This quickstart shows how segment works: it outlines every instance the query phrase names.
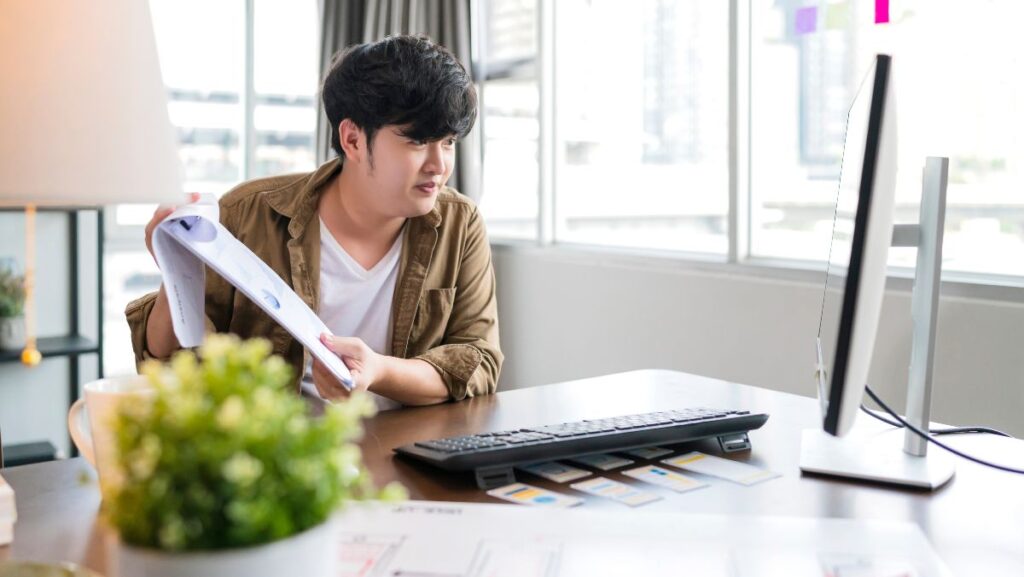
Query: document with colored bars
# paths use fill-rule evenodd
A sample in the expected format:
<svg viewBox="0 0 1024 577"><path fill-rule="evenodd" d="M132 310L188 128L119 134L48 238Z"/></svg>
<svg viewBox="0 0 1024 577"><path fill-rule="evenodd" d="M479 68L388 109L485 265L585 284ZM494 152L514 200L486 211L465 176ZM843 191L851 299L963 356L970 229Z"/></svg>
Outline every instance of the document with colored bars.
<svg viewBox="0 0 1024 577"><path fill-rule="evenodd" d="M644 575L698 575L712 577L759 577L771 575L826 577L845 575L884 577L926 577L951 575L916 524L905 522L777 517L755 517L630 511L626 514L606 509L564 511L491 504L411 502L394 505L355 505L339 518L341 577L544 577Z"/></svg>
<svg viewBox="0 0 1024 577"><path fill-rule="evenodd" d="M219 207L212 198L205 198L199 202L180 207L157 226L153 234L153 251L160 268L176 337L183 347L196 347L205 339L205 266L209 267L244 294L292 335L340 381L351 390L353 381L347 366L319 340L321 334L330 331L317 315L291 288L283 279L219 222Z"/></svg>

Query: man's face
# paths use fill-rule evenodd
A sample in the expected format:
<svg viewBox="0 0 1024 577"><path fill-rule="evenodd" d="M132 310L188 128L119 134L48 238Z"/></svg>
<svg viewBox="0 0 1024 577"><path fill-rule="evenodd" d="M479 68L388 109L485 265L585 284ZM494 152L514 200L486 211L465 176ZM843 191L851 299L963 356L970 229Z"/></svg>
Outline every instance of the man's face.
<svg viewBox="0 0 1024 577"><path fill-rule="evenodd" d="M372 147L372 162L361 163L361 171L367 182L368 196L365 200L373 205L379 213L387 216L409 218L420 216L430 212L434 206L438 193L448 180L453 169L455 154L455 138L451 137L431 142L415 141L403 135L399 126L383 126L375 135Z"/></svg>

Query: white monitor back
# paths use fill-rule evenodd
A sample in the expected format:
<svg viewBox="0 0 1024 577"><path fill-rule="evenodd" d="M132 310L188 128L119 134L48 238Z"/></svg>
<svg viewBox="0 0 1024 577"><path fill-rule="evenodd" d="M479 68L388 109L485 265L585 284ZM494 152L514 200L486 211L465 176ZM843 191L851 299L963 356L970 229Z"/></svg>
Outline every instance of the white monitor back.
<svg viewBox="0 0 1024 577"><path fill-rule="evenodd" d="M838 436L846 434L854 424L867 382L885 287L887 259L892 237L897 155L896 107L890 56L879 55L859 90L849 115L828 271L819 330L819 361L826 370L819 370L819 393L823 409L823 427L828 433ZM842 302L837 319L834 313L836 306L829 307L829 300Z"/></svg>

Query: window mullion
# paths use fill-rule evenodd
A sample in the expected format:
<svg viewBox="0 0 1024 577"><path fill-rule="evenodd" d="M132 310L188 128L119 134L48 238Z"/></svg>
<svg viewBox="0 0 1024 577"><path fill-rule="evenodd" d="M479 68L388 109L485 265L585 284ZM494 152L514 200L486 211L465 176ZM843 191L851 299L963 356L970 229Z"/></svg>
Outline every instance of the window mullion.
<svg viewBox="0 0 1024 577"><path fill-rule="evenodd" d="M244 73L241 97L242 119L242 129L240 135L241 169L240 179L244 181L252 178L254 172L256 140L254 121L255 100L256 100L254 81L254 25L255 19L254 8L255 0L245 0L245 28L243 36L245 45L244 58Z"/></svg>
<svg viewBox="0 0 1024 577"><path fill-rule="evenodd" d="M555 130L555 70L554 39L555 13L554 0L537 0L539 4L538 17L539 30L538 47L538 79L539 101L538 115L539 129L539 149L538 216L538 242L542 245L549 245L554 243L556 239L555 185L556 157Z"/></svg>
<svg viewBox="0 0 1024 577"><path fill-rule="evenodd" d="M750 255L750 225L751 221L750 184L750 42L751 37L750 18L750 0L730 0L729 15L729 172L728 255L728 261L733 263L745 261Z"/></svg>

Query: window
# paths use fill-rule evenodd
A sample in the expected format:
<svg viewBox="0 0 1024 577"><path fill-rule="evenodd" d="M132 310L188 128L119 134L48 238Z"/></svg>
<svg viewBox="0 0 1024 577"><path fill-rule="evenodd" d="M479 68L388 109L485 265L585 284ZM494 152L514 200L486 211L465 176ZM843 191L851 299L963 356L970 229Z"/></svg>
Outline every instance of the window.
<svg viewBox="0 0 1024 577"><path fill-rule="evenodd" d="M1019 135L1024 131L1024 79L1017 73L1022 44L1016 24L1024 14L1024 5L1010 0L971 3L971 17L964 17L963 4L949 0L905 0L894 6L890 24L874 25L873 4L849 1L804 3L757 0L752 3L751 79L751 251L752 255L823 261L827 256L847 112L858 85L878 51L893 54L898 115L899 163L896 222L916 222L921 190L921 171L926 155L950 157L943 269L949 271L1024 276L1024 195L1020 189L1024 170L1024 144ZM914 266L914 249L895 249L890 252L890 265ZM797 30L797 12L806 6L817 8L808 23Z"/></svg>
<svg viewBox="0 0 1024 577"><path fill-rule="evenodd" d="M484 173L482 209L493 237L538 238L540 164L551 161L555 168L555 239L561 242L703 252L723 255L727 252L728 178L727 104L728 100L728 3L711 0L644 0L637 5L610 0L568 0L554 3L554 45L547 48L553 56L555 159L540 158L538 13L541 0L500 0L478 4L482 12L482 120L484 143Z"/></svg>
<svg viewBox="0 0 1024 577"><path fill-rule="evenodd" d="M503 60L493 55L505 52L508 65L493 70L518 70L515 82L492 76L484 85L485 178L482 204L493 237L530 237L550 223L556 242L726 255L732 247L739 258L780 259L823 265L827 257L848 108L876 52L894 54L899 138L897 222L917 221L922 169L926 156L949 156L950 168L944 249L945 272L1024 278L1024 108L1024 77L1017 73L1024 43L1015 28L1024 15L1024 4L1011 0L989 0L972 3L969 18L954 0L904 0L891 6L890 22L876 25L873 3L848 0L643 0L632 3L603 0L506 0L483 3L484 65ZM535 176L549 166L554 178L550 210L539 216ZM539 63L552 59L554 105L538 105ZM750 107L740 109L737 141L730 142L728 102L731 95ZM890 265L908 267L915 264L914 248L890 250ZM729 46L730 5L751 28L736 28L737 46ZM538 15L553 13L553 40L536 32ZM547 129L554 133L553 153L540 157L537 137ZM750 233L732 235L745 245L729 247L728 223L731 217ZM513 21L518 30L534 30L528 42L505 34ZM729 166L728 145L741 146L740 165ZM729 207L730 176L737 183L740 202ZM729 50L740 55L731 80ZM516 93L500 83L518 86Z"/></svg>
<svg viewBox="0 0 1024 577"><path fill-rule="evenodd" d="M237 183L256 177L315 169L315 138L319 76L319 20L317 0L252 0L251 4L241 0L210 3L199 0L149 0L161 67L167 89L170 119L178 135L186 191L222 195ZM136 236L137 230L117 231L116 227L145 225L152 213L153 205L122 205L115 209L115 234ZM247 6L251 6L253 22L251 63L246 60ZM252 69L254 93L251 104L245 103L246 71ZM246 105L253 107L252 122L247 124Z"/></svg>
<svg viewBox="0 0 1024 577"><path fill-rule="evenodd" d="M479 56L478 77L482 77L480 99L481 107L480 126L483 136L483 188L486 192L481 199L481 209L491 235L506 238L534 239L538 236L539 178L539 120L537 0L494 0L476 4L482 11L483 40Z"/></svg>
<svg viewBox="0 0 1024 577"><path fill-rule="evenodd" d="M242 152L240 142L244 119L240 96L244 83L245 59L245 3L240 1L208 3L201 0L149 0L161 70L167 90L169 116L178 138L186 191L221 194L241 179ZM112 212L111 233L121 237L138 237L138 227L148 222L155 206L150 204L116 206Z"/></svg>
<svg viewBox="0 0 1024 577"><path fill-rule="evenodd" d="M250 177L275 175L314 170L316 164L314 144L318 109L317 98L319 87L319 14L316 0L297 2L293 0L256 0L254 8L254 85L255 89L254 132L254 162Z"/></svg>
<svg viewBox="0 0 1024 577"><path fill-rule="evenodd" d="M239 146L243 121L240 94L244 85L245 57L245 2L205 2L201 0L150 0L150 4L162 74L168 91L169 114L178 136L186 186L189 191L219 193L240 179L242 156Z"/></svg>
<svg viewBox="0 0 1024 577"><path fill-rule="evenodd" d="M728 3L717 0L645 0L631 4L614 0L567 0L555 2L555 190L556 240L566 242L723 254L727 253L728 180Z"/></svg>

